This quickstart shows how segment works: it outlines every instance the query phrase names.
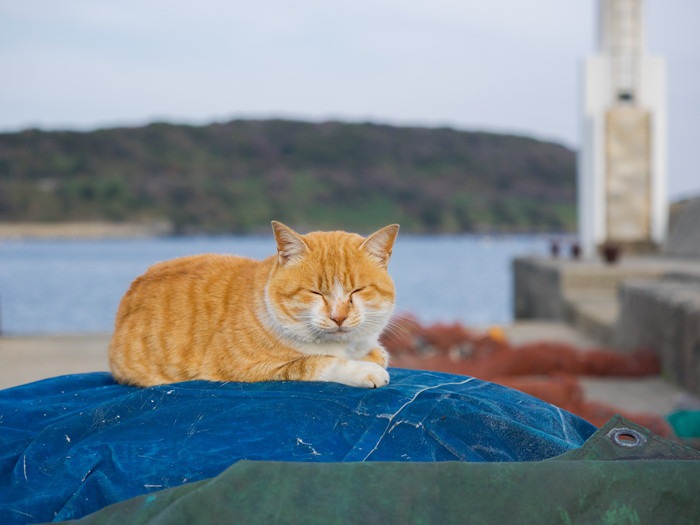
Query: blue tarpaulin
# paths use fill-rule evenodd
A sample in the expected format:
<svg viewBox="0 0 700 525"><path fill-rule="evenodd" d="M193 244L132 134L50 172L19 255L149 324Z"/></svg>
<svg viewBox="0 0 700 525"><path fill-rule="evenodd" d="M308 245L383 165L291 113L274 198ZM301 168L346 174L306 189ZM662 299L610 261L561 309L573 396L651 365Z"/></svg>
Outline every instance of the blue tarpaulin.
<svg viewBox="0 0 700 525"><path fill-rule="evenodd" d="M476 462L541 461L580 447L596 428L570 413L517 391L469 377L430 372L391 369L391 384L371 391L333 383L303 382L221 383L198 381L141 389L117 384L107 372L58 377L0 391L0 524L27 523L78 518L110 504L140 495L216 476L239 460L314 462L355 462L378 461L419 462L465 461Z"/></svg>

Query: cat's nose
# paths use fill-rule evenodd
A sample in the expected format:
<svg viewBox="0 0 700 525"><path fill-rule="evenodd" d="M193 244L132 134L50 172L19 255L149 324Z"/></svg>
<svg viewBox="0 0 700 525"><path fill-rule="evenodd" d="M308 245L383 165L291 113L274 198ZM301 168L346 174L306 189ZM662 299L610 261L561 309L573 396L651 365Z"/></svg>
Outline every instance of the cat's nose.
<svg viewBox="0 0 700 525"><path fill-rule="evenodd" d="M330 315L330 319L332 320L340 327L347 318L347 314L342 313L338 312Z"/></svg>
<svg viewBox="0 0 700 525"><path fill-rule="evenodd" d="M334 321L338 327L342 326L343 322L348 318L350 309L348 302L338 301L332 305L328 314L330 319Z"/></svg>

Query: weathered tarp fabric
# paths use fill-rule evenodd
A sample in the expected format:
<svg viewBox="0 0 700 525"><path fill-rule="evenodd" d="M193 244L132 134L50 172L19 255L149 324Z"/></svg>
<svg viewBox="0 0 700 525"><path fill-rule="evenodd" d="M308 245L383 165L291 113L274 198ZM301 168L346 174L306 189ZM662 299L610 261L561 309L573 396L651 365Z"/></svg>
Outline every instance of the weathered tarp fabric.
<svg viewBox="0 0 700 525"><path fill-rule="evenodd" d="M112 506L80 520L76 525L119 525L125 523L136 525L211 523L244 524L398 524L581 524L698 524L700 514L700 453L655 436L645 429L618 417L612 420L579 449L542 462L480 463L449 462L435 463L293 463L240 461L216 478L137 498Z"/></svg>
<svg viewBox="0 0 700 525"><path fill-rule="evenodd" d="M248 384L236 383L189 382L143 389L116 384L108 373L97 373L59 377L0 391L0 524L27 523L80 518L105 506L137 496L216 476L239 460L310 462L441 462L448 461L503 462L541 461L580 447L595 430L590 424L553 406L513 390L463 376L392 369L390 386L370 391L331 383L276 382Z"/></svg>

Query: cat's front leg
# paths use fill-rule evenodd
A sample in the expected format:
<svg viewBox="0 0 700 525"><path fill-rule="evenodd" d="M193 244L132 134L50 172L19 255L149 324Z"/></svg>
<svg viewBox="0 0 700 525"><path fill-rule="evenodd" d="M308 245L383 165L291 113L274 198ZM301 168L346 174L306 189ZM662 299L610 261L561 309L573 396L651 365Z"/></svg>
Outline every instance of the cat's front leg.
<svg viewBox="0 0 700 525"><path fill-rule="evenodd" d="M339 358L335 358L320 373L318 380L325 381L336 382L352 386L367 388L376 388L384 386L389 383L389 375L385 369L377 363L362 360L358 361Z"/></svg>
<svg viewBox="0 0 700 525"><path fill-rule="evenodd" d="M386 369L388 365L389 359L389 355L387 351L383 348L379 347L375 347L370 350L365 356L360 359L362 361L366 361L378 364L380 366Z"/></svg>

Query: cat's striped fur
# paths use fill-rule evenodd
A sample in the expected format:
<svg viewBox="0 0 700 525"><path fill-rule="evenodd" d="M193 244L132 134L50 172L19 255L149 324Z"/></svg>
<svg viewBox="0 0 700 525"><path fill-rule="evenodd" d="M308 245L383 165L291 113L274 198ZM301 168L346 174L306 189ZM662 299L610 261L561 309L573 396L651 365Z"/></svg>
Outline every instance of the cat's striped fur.
<svg viewBox="0 0 700 525"><path fill-rule="evenodd" d="M379 387L388 383L388 354L377 341L393 311L395 295L393 283L386 270L399 226L391 224L366 238L346 232L314 232L301 236L280 222L272 222L279 253L262 261L232 256L202 255L179 258L154 265L143 275L135 280L120 303L109 353L111 370L119 382L143 386L198 379L221 381L313 380L338 382L361 387Z"/></svg>

